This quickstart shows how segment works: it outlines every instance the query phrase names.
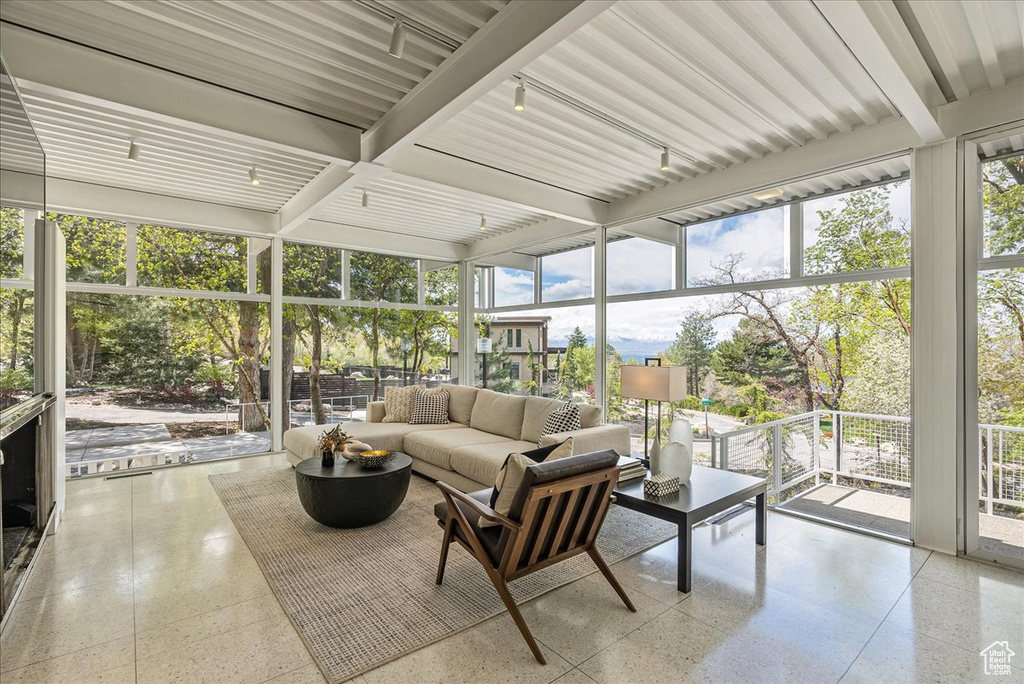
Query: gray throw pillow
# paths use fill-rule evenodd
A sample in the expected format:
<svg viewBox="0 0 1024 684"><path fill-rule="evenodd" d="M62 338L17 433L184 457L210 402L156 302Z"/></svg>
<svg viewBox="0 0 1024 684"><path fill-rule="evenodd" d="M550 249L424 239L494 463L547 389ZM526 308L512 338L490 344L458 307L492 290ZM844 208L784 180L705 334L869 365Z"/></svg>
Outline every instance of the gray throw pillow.
<svg viewBox="0 0 1024 684"><path fill-rule="evenodd" d="M539 462L546 462L573 456L573 441L571 437L552 449L544 448L536 451L546 451L546 455L538 459L530 456L531 452L510 454L496 477L494 489L496 494L492 494L492 509L504 515L508 515L527 468ZM500 524L481 519L478 524L483 528Z"/></svg>
<svg viewBox="0 0 1024 684"><path fill-rule="evenodd" d="M448 424L449 393L445 391L418 390L415 394L413 409L409 424Z"/></svg>

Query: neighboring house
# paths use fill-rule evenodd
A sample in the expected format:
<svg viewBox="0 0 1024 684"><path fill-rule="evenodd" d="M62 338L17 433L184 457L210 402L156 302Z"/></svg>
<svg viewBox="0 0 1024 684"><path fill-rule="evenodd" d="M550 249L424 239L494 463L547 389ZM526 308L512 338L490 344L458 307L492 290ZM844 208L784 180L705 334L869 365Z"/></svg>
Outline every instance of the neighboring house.
<svg viewBox="0 0 1024 684"><path fill-rule="evenodd" d="M496 352L500 349L508 354L508 362L511 366L511 379L523 383L530 381L532 376L528 358L532 347L534 364L542 364L544 369L542 383L546 385L556 377L551 364L556 363L554 350L548 348L548 326L551 316L522 316L518 317L499 317L490 322L490 337L493 341L492 349ZM457 366L458 346L458 339L452 338L452 365ZM564 347L559 348L564 358Z"/></svg>

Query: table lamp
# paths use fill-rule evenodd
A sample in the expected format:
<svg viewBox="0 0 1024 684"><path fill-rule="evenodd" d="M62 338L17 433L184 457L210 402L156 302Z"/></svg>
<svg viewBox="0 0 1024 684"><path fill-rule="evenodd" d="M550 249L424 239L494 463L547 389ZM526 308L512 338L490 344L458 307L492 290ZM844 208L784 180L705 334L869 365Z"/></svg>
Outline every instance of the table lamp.
<svg viewBox="0 0 1024 684"><path fill-rule="evenodd" d="M644 399L644 458L648 461L649 447L648 443L649 401L658 401L657 433L660 441L661 427L661 401L680 401L686 398L686 371L684 367L676 366L660 366L660 359L645 359L645 365L625 365L620 368L621 394L624 398ZM655 360L658 365L647 365Z"/></svg>

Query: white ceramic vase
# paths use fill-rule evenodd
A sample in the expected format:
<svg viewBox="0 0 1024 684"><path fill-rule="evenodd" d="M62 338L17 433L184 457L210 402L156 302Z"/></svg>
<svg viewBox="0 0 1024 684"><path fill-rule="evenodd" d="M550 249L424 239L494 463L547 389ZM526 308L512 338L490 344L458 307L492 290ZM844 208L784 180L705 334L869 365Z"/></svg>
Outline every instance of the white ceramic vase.
<svg viewBox="0 0 1024 684"><path fill-rule="evenodd" d="M661 449L660 458L661 473L677 477L681 486L690 479L692 471L692 454L686 446L680 442L670 441Z"/></svg>
<svg viewBox="0 0 1024 684"><path fill-rule="evenodd" d="M655 439L650 445L648 457L649 463L649 468L651 475L656 475L662 473L661 458L661 446L659 440Z"/></svg>

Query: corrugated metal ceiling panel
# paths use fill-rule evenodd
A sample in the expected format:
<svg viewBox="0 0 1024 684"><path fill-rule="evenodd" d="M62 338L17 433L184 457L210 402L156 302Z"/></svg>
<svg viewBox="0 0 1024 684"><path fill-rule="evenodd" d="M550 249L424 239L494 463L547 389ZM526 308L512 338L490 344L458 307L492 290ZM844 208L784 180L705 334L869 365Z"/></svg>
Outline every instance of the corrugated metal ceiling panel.
<svg viewBox="0 0 1024 684"><path fill-rule="evenodd" d="M89 104L37 91L29 85L21 88L26 107L47 154L47 172L49 176L267 211L275 211L326 167L322 161L284 153L274 149L194 130L136 113L130 115L95 104ZM139 163L128 162L127 157L130 139L135 140L141 151ZM256 166L261 183L256 187L249 183L248 168Z"/></svg>
<svg viewBox="0 0 1024 684"><path fill-rule="evenodd" d="M534 224L549 219L546 215L525 210L500 200L478 195L396 174L389 174L369 182L366 186L369 196L369 207L361 207L361 188L353 189L315 217L319 220L465 244ZM480 230L480 214L486 216L486 229Z"/></svg>
<svg viewBox="0 0 1024 684"><path fill-rule="evenodd" d="M97 0L3 0L1 18L106 51L351 124L365 129L450 55L452 48L411 30L407 34L404 59L398 60L387 54L393 24L387 15L372 8L372 3L298 0L254 2L239 0L219 0L215 2L128 0L109 2ZM434 2L384 3L442 33L463 41L497 12L506 0L455 0Z"/></svg>
<svg viewBox="0 0 1024 684"><path fill-rule="evenodd" d="M944 76L957 99L963 100L979 92L998 88L1024 77L1024 3L1018 1L992 0L981 2L974 0L945 0L941 2L916 0L910 0L907 4L919 24Z"/></svg>
<svg viewBox="0 0 1024 684"><path fill-rule="evenodd" d="M425 139L424 145L606 200L613 200L897 116L897 112L809 0L775 3L760 0L744 2L638 2L617 4L525 68L523 74L539 83L528 91L527 111L518 115L511 108L514 82L503 84ZM670 147L674 151L670 173L659 171L659 147L541 91L546 85Z"/></svg>
<svg viewBox="0 0 1024 684"><path fill-rule="evenodd" d="M0 168L8 170L39 175L43 175L43 153L12 83L5 71L0 76Z"/></svg>

